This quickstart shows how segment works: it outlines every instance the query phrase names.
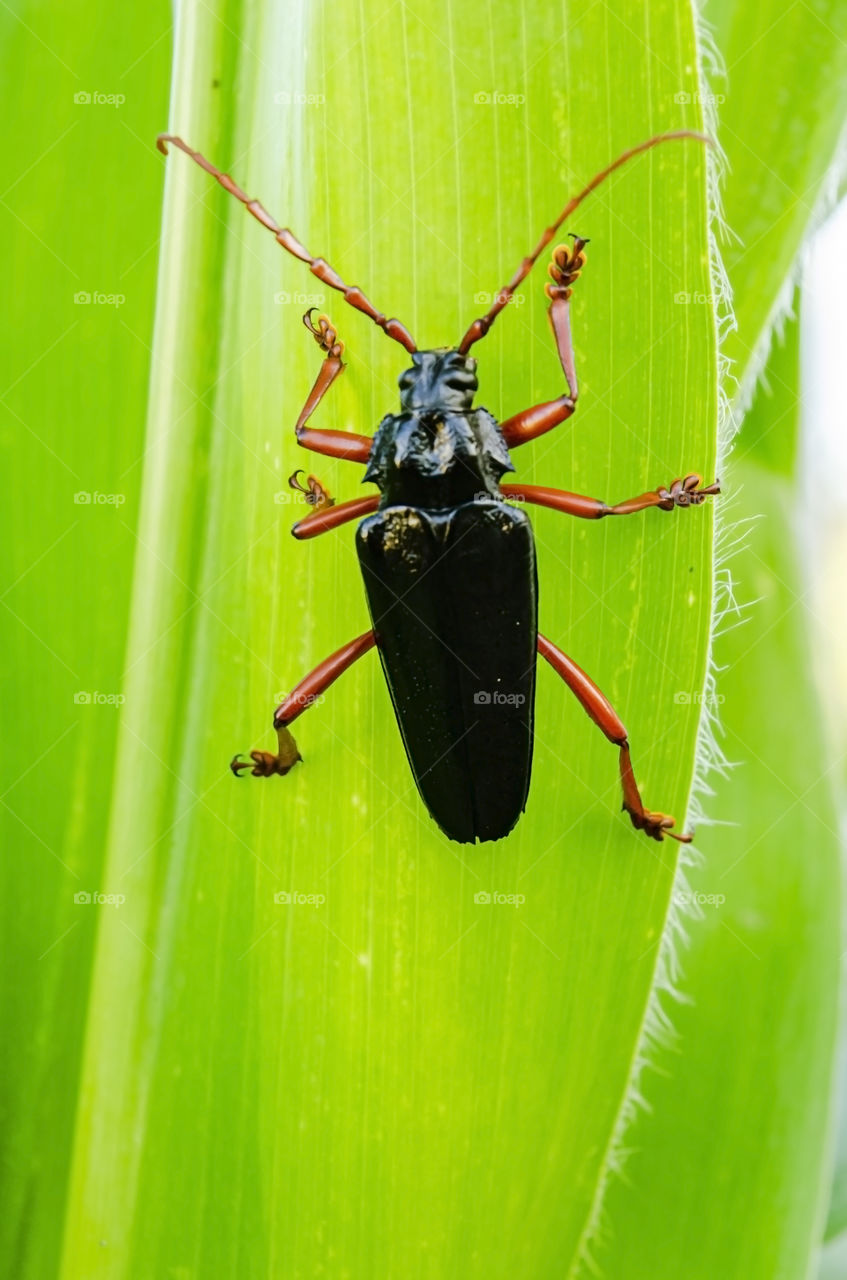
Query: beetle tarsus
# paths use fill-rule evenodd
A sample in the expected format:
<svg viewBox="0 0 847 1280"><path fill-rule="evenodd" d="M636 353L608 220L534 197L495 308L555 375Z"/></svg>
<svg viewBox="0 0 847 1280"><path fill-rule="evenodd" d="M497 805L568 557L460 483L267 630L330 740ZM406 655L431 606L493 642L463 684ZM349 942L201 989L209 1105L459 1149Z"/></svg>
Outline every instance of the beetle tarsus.
<svg viewBox="0 0 847 1280"><path fill-rule="evenodd" d="M288 482L289 487L303 494L307 503L315 508L316 512L335 506L335 500L314 475L308 475L305 486L299 478L305 473L299 468L289 477Z"/></svg>
<svg viewBox="0 0 847 1280"><path fill-rule="evenodd" d="M279 750L276 755L266 751L254 750L250 752L250 760L242 760L238 754L234 757L230 764L231 771L238 778L242 771L250 770L254 777L269 777L275 775L285 776L294 765L302 759L293 736L283 724L277 727Z"/></svg>
<svg viewBox="0 0 847 1280"><path fill-rule="evenodd" d="M700 505L705 501L706 497L721 494L720 484L717 479L713 484L700 488L702 479L700 475L693 473L683 478L676 478L668 488L661 487L655 491L662 500L658 505L661 510L672 510L676 507L684 507Z"/></svg>
<svg viewBox="0 0 847 1280"><path fill-rule="evenodd" d="M690 834L676 833L672 829L676 824L674 817L660 812L654 812L645 808L633 773L628 741L624 738L620 745L620 771L623 794L622 809L628 813L633 826L638 830L642 830L650 838L661 842L667 835L681 843L690 843L693 838Z"/></svg>
<svg viewBox="0 0 847 1280"><path fill-rule="evenodd" d="M585 263L587 256L584 251L584 246L590 241L570 232L574 241L573 247L561 244L555 248L548 270L551 282L545 285L545 291L551 300L558 298L566 301L570 298L573 286L578 278Z"/></svg>
<svg viewBox="0 0 847 1280"><path fill-rule="evenodd" d="M622 809L628 813L633 826L637 830L642 830L649 837L661 842L667 835L681 843L690 843L693 838L691 834L677 833L670 829L676 825L674 817L658 812L653 812L645 809L637 810L624 803Z"/></svg>
<svg viewBox="0 0 847 1280"><path fill-rule="evenodd" d="M316 308L312 307L304 313L302 319L305 326L312 334L321 349L328 356L338 358L342 355L344 348L343 342L338 341L337 332L330 319L323 313L319 313L316 325L311 318Z"/></svg>

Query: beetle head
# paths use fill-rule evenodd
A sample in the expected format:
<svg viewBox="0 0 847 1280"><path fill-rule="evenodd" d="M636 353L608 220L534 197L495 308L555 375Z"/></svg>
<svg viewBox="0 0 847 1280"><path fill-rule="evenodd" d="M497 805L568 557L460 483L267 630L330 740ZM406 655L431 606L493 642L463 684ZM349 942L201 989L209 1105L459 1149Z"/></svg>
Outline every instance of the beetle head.
<svg viewBox="0 0 847 1280"><path fill-rule="evenodd" d="M443 348L412 353L412 367L404 371L399 378L401 405L404 410L446 409L460 412L469 410L478 387L476 375L476 360L452 348Z"/></svg>

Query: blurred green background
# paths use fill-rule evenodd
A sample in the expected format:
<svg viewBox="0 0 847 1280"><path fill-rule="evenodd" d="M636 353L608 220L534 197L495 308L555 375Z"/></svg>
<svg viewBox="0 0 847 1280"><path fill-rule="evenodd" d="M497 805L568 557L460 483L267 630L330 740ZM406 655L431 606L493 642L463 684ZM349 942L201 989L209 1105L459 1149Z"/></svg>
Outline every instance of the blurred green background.
<svg viewBox="0 0 847 1280"><path fill-rule="evenodd" d="M450 4L189 3L118 12L96 0L38 0L0 8L0 43L10 139L0 204L7 271L0 404L9 532L3 587L4 925L0 1268L12 1277L425 1276L793 1277L844 1275L845 1165L835 1131L842 895L838 822L844 744L826 729L811 657L814 627L798 525L804 411L802 248L838 198L847 103L847 5L710 0L703 16L681 1L511 5L458 13ZM536 510L542 629L596 677L627 723L646 802L697 821L696 855L680 869L677 846L648 844L620 816L615 754L547 670L539 672L536 760L527 814L506 842L470 848L452 845L433 828L414 791L375 658L362 660L300 724L305 764L283 780L234 782L225 766L235 750L268 745L272 705L319 659L368 625L349 528L298 546L285 478L303 461L291 428L320 361L299 320L312 301L329 311L347 345L348 369L320 422L367 431L394 405L403 353L319 284L182 155L158 155L154 136L169 127L205 151L426 345L454 341L573 191L627 144L681 126L715 132L723 156L670 145L626 168L581 209L576 229L593 240L573 305L581 410L565 427L520 451L518 478L620 499L694 469L724 484L720 506L591 525ZM561 390L538 269L480 348L480 400L501 418ZM359 494L353 468L319 459L314 469L340 501ZM518 909L474 901L494 890L524 898ZM276 902L291 891L322 898L317 908Z"/></svg>

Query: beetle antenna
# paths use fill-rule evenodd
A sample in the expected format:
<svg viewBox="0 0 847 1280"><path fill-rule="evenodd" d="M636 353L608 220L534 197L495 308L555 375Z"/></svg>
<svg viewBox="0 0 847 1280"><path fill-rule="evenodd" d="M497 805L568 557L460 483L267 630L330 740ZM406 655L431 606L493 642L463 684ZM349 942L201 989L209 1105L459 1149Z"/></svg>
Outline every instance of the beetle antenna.
<svg viewBox="0 0 847 1280"><path fill-rule="evenodd" d="M662 143L675 140L692 139L711 145L713 141L705 135L695 131L683 130L656 135L623 152L608 166L596 174L580 193L569 201L553 224L546 229L530 255L524 258L520 266L508 284L496 295L494 303L487 313L473 322L464 335L457 350L465 355L472 345L486 335L497 316L510 301L515 291L527 276L541 254L554 237L562 224L603 181L632 158Z"/></svg>
<svg viewBox="0 0 847 1280"><path fill-rule="evenodd" d="M278 243L293 256L306 263L312 273L323 283L341 292L349 304L366 315L391 338L398 342L411 354L417 350L414 340L403 324L395 318L389 319L375 308L358 286L348 286L324 259L313 257L289 229L280 227L259 201L248 197L228 175L215 167L200 153L192 149L179 136L160 134L157 139L157 146L162 153L168 155L167 144L171 143L186 154L222 185L227 192L236 197L261 224L273 233Z"/></svg>

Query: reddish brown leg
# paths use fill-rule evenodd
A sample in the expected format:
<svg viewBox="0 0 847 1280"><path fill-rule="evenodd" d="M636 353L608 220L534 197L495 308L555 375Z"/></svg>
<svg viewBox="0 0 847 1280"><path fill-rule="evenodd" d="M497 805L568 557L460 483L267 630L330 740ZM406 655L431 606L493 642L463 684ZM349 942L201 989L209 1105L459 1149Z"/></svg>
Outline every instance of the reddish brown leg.
<svg viewBox="0 0 847 1280"><path fill-rule="evenodd" d="M321 348L327 355L295 426L295 434L300 445L315 452L328 456L364 463L368 461L372 443L370 437L344 431L311 429L306 425L334 381L341 373L345 367L341 359L344 347L339 340L330 320L324 315L320 315L316 326L311 320L312 308L304 314L303 321Z"/></svg>
<svg viewBox="0 0 847 1280"><path fill-rule="evenodd" d="M584 710L610 741L620 748L620 772L623 795L623 809L629 813L633 826L660 842L666 835L684 843L692 841L690 835L676 833L671 830L676 820L671 816L645 809L632 770L627 731L606 697L581 668L544 636L538 635L538 650L577 697Z"/></svg>
<svg viewBox="0 0 847 1280"><path fill-rule="evenodd" d="M375 494L347 502L313 513L299 521L293 526L291 531L294 537L301 540L309 539L352 520L362 517L376 511L380 500L380 494Z"/></svg>
<svg viewBox="0 0 847 1280"><path fill-rule="evenodd" d="M575 359L570 325L569 304L573 285L578 278L586 260L584 246L589 241L575 236L573 246L560 245L555 249L549 271L552 283L547 284L546 291L550 300L548 315L553 332L560 361L568 388L568 393L552 401L533 406L512 417L502 424L501 429L508 448L512 449L547 432L571 416L575 411L579 392L575 366Z"/></svg>
<svg viewBox="0 0 847 1280"><path fill-rule="evenodd" d="M229 765L236 776L243 770L250 769L254 776L285 775L301 757L294 738L287 726L312 704L346 669L375 645L374 631L369 631L345 645L323 661L299 683L274 712L274 727L277 731L279 747L277 754L255 750L250 752L251 760L242 761L237 754Z"/></svg>
<svg viewBox="0 0 847 1280"><path fill-rule="evenodd" d="M556 510L571 515L588 519L597 519L612 515L627 515L652 507L668 511L678 507L686 507L703 503L706 497L720 493L719 482L700 489L701 477L693 472L682 479L675 479L668 488L662 487L611 506L599 500L583 495L542 486L520 485L503 485L500 490L504 497L524 501Z"/></svg>
<svg viewBox="0 0 847 1280"><path fill-rule="evenodd" d="M506 420L500 428L507 446L510 450L549 431L570 417L575 411L575 404L569 396L562 396L555 400L541 403L526 409Z"/></svg>

